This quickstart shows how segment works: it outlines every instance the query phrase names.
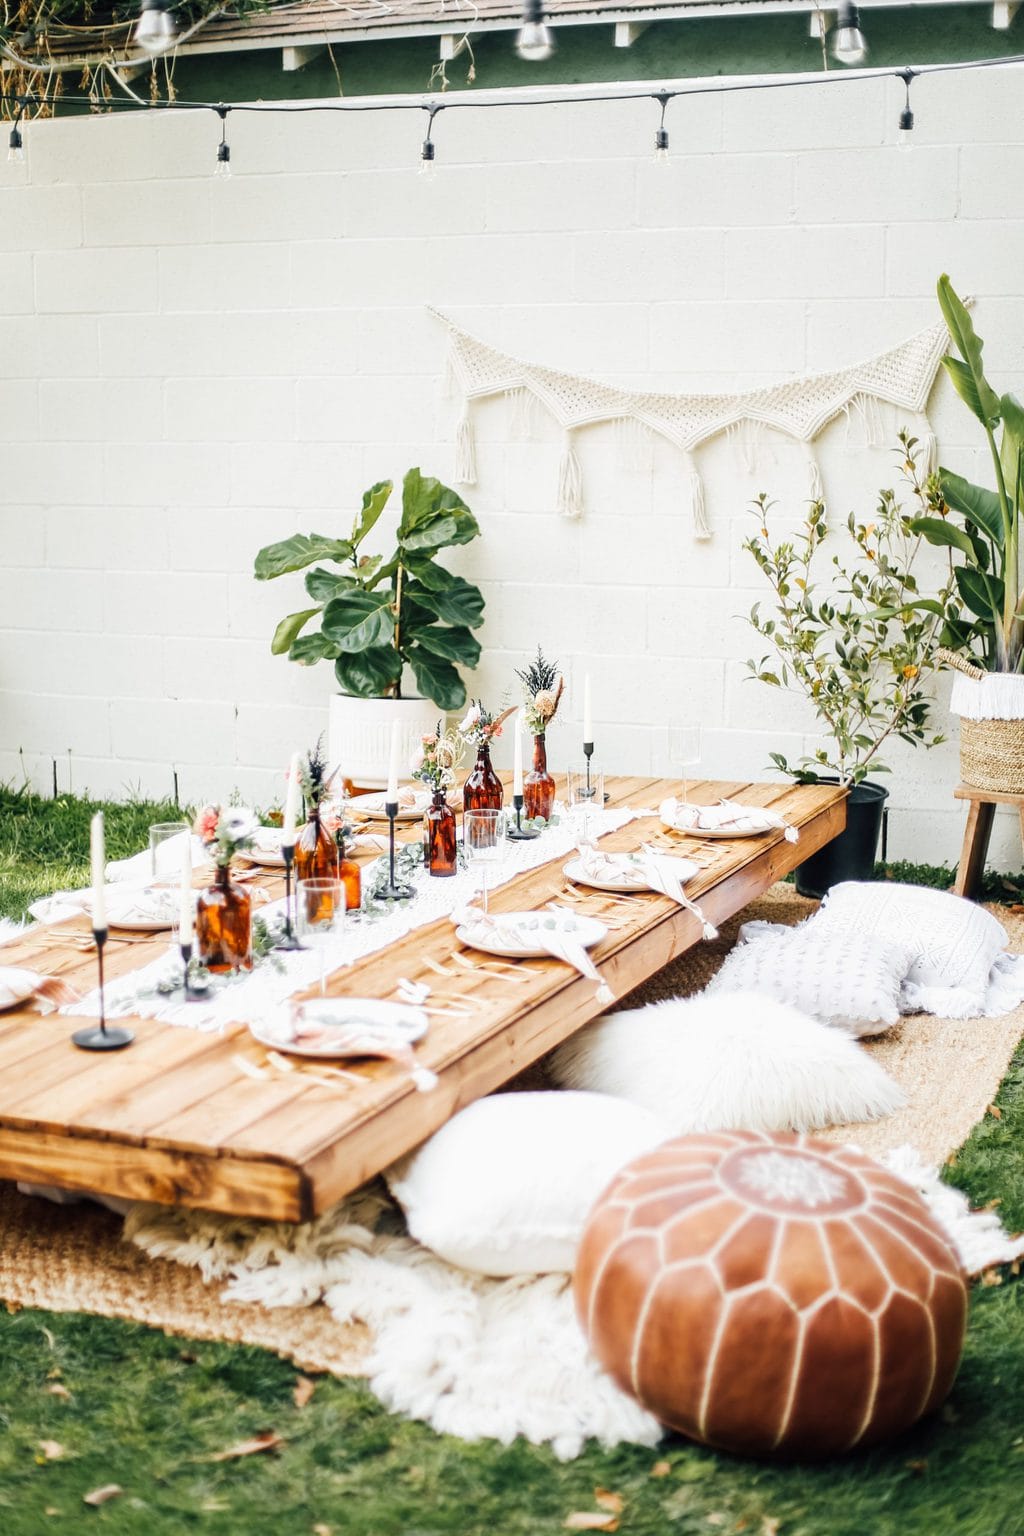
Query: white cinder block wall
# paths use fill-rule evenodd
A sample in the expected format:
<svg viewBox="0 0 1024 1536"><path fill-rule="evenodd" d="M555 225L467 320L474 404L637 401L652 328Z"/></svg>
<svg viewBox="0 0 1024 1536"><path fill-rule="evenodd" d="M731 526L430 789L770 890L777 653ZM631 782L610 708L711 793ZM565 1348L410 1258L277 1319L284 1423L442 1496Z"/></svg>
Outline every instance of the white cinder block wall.
<svg viewBox="0 0 1024 1536"><path fill-rule="evenodd" d="M649 389L745 387L850 362L891 345L935 318L934 280L943 269L973 295L992 374L1004 389L1024 386L1024 226L1012 192L1024 175L1019 72L1007 70L917 80L913 152L894 147L902 88L893 80L700 98L671 104L672 165L657 168L649 157L657 109L648 102L448 112L437 120L438 174L432 186L417 176L419 113L231 117L232 181L211 177L219 125L211 114L161 113L28 124L28 174L0 167L0 777L49 787L55 757L61 785L108 794L168 792L174 767L184 796L277 796L286 755L325 726L330 667L306 671L268 654L275 621L302 603L301 577L258 586L250 575L255 550L298 529L346 532L363 487L415 464L450 479L455 405L442 394L444 335L425 307L434 303L484 338L537 361ZM550 746L557 767L574 754L584 669L592 672L599 751L611 769L672 772L684 724L703 726L704 774L759 775L774 748L795 755L815 742L815 721L804 706L745 678L759 643L742 617L759 594L757 572L742 548L751 496L765 488L791 516L807 496L804 453L781 440L752 474L719 442L700 451L715 538L692 541L682 463L670 445L654 441L633 465L609 426L580 436L588 514L573 525L553 509L560 436L542 417L532 441L514 437L510 407L501 399L477 408L479 483L468 495L484 537L454 561L486 591L485 657L473 688L495 703L537 641L563 664L572 691ZM954 747L893 754L891 854L926 859L955 859L963 818L950 797L958 772ZM869 514L894 461L835 425L817 445L832 514ZM932 402L945 462L984 475L979 432L942 380ZM1014 818L1002 820L993 849L997 863L1020 868Z"/></svg>

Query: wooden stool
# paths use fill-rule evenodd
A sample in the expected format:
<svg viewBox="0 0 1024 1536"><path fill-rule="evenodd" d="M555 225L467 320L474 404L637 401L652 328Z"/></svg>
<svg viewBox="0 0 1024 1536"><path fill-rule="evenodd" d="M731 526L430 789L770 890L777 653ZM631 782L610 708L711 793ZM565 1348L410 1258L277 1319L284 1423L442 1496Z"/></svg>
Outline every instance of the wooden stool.
<svg viewBox="0 0 1024 1536"><path fill-rule="evenodd" d="M983 874L996 804L1016 805L1020 817L1022 838L1024 844L1024 795L985 790L961 783L954 792L955 798L969 801L969 806L963 844L953 893L970 898L974 895Z"/></svg>

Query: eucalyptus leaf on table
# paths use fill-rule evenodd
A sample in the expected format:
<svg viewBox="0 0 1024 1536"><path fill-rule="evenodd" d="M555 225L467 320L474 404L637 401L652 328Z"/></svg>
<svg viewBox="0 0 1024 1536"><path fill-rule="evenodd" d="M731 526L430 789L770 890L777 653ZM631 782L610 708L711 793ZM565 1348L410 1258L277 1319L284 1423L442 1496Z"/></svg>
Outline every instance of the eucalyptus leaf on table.
<svg viewBox="0 0 1024 1536"><path fill-rule="evenodd" d="M362 543L377 525L393 490L392 481L381 481L365 492L348 540L321 534L297 534L260 550L255 561L255 578L266 581L305 570L304 586L311 604L285 616L276 627L270 650L308 667L324 660L333 664L337 685L346 693L362 698L400 697L403 667L409 665L420 693L445 711L461 708L468 696L459 668L477 666L481 644L472 631L483 623L484 600L479 588L438 563L440 550L464 545L480 535L479 524L456 492L413 468L405 476L396 546L390 556L362 553Z"/></svg>

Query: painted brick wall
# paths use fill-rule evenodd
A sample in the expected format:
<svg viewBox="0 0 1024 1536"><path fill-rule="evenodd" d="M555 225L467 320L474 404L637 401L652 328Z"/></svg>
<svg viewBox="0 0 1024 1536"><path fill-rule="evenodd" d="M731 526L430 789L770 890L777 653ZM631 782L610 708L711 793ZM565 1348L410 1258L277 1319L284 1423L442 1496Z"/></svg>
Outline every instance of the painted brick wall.
<svg viewBox="0 0 1024 1536"><path fill-rule="evenodd" d="M914 151L894 147L902 89L890 81L678 101L669 110L673 163L656 168L649 155L657 109L646 102L449 113L437 121L438 174L432 186L415 174L422 126L416 113L232 118L233 179L214 182L215 119L182 113L28 125L28 173L0 167L0 777L49 785L55 756L61 785L113 794L167 791L176 767L184 795L276 796L286 755L324 726L331 675L269 657L274 622L301 602L300 577L258 586L249 574L256 549L295 530L345 530L363 487L414 464L450 478L455 404L442 395L443 333L425 306L438 305L485 339L549 364L649 388L747 387L810 369L830 369L890 345L935 318L934 280L942 269L974 295L992 373L1004 388L1024 387L1024 226L1011 193L1024 172L1018 73L1007 71L917 81ZM529 441L514 436L509 405L498 399L477 409L479 485L468 494L485 536L457 558L489 601L478 687L494 702L538 639L562 662L573 691L551 747L560 766L578 738L582 671L592 672L599 749L610 769L672 772L684 724L703 726L703 773L756 776L773 748L797 754L816 740L808 710L744 677L756 640L742 616L759 594L757 572L741 547L753 494L765 488L791 516L806 496L806 458L797 446L773 442L755 473L742 470L723 441L700 453L716 535L707 545L692 541L681 460L667 443L647 443L634 463L610 427L580 437L588 515L568 524L553 510L560 435L542 418ZM962 820L950 797L957 761L951 747L894 754L890 851L898 857L955 858ZM818 444L833 516L868 515L894 461L839 423ZM979 434L942 381L932 403L945 462L983 475ZM996 860L1020 867L1013 817L997 824Z"/></svg>

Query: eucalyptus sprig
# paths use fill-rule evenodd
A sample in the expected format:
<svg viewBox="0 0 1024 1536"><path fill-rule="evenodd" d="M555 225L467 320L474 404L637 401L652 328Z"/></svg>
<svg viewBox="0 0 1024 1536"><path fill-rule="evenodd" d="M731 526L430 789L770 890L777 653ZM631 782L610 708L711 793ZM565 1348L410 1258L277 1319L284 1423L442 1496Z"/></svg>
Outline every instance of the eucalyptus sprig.
<svg viewBox="0 0 1024 1536"><path fill-rule="evenodd" d="M816 579L821 565L817 552L831 536L823 502L814 502L798 532L790 539L775 539L770 528L772 502L763 493L752 506L759 530L744 543L776 596L770 614L757 602L749 614L750 623L776 653L746 662L752 676L769 685L803 695L812 703L831 742L792 764L780 753L769 754L774 767L802 782L815 781L822 771L854 786L871 773L890 771L878 753L893 736L914 745L936 746L945 738L927 729L931 699L925 683L942 664L935 654L941 632L958 613L950 571L936 592L922 595L914 569L923 541L892 490L882 490L873 522L860 523L852 513L846 524L851 542L849 559L833 554L824 586ZM926 511L935 487L918 471L916 438L901 434L902 469L920 513Z"/></svg>

